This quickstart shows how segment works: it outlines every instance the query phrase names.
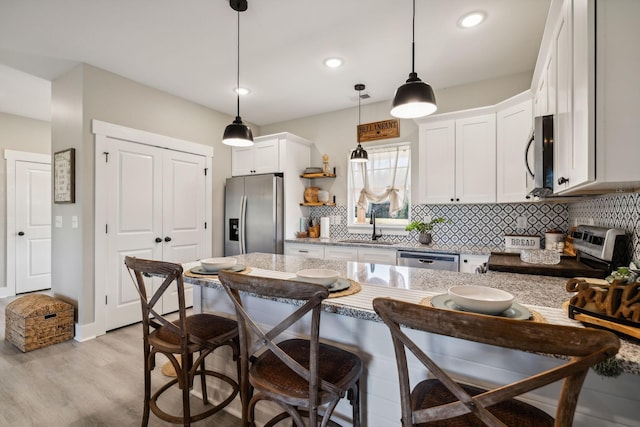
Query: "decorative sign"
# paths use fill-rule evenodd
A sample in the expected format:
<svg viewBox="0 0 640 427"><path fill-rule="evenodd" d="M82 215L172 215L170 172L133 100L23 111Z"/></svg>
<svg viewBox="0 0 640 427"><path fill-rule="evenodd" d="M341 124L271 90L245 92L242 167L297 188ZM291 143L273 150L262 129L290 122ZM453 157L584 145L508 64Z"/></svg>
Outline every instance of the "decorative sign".
<svg viewBox="0 0 640 427"><path fill-rule="evenodd" d="M399 119L393 119L382 121L357 125L357 138L358 142L364 142L398 137L400 136L399 127Z"/></svg>
<svg viewBox="0 0 640 427"><path fill-rule="evenodd" d="M71 148L66 150L54 153L54 203L75 203L75 149Z"/></svg>
<svg viewBox="0 0 640 427"><path fill-rule="evenodd" d="M505 245L505 249L507 252L512 251L518 251L522 249L540 249L540 236L522 235L504 235Z"/></svg>

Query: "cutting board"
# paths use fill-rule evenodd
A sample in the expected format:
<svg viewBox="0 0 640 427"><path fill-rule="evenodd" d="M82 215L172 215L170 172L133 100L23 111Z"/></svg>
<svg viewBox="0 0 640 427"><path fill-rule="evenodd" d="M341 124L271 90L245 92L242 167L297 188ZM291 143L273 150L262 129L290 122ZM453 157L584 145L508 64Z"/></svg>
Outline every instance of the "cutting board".
<svg viewBox="0 0 640 427"><path fill-rule="evenodd" d="M551 276L562 277L582 277L603 278L607 276L608 272L604 270L595 269L578 261L575 257L562 256L560 263L555 265L539 264L532 264L521 261L519 253L497 252L492 252L489 258L488 265L488 269L494 271Z"/></svg>

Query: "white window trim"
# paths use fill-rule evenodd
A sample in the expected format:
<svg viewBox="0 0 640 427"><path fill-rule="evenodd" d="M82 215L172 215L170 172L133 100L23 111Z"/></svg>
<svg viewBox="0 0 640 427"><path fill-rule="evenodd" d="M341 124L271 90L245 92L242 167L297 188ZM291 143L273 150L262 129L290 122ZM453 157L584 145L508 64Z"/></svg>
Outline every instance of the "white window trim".
<svg viewBox="0 0 640 427"><path fill-rule="evenodd" d="M349 172L348 183L348 193L347 197L348 201L347 205L347 227L348 233L355 234L363 234L372 233L373 229L372 225L368 223L362 224L351 224L350 212L355 208L357 201L352 199L350 186L351 174ZM410 235L405 229L405 225L395 225L377 224L377 229L382 231L384 235L405 236ZM411 151L413 148L410 142L405 142L379 145L371 147L372 150L399 147L404 147L408 146ZM411 222L411 212L409 212L408 222ZM349 150L349 157L350 155L353 150Z"/></svg>

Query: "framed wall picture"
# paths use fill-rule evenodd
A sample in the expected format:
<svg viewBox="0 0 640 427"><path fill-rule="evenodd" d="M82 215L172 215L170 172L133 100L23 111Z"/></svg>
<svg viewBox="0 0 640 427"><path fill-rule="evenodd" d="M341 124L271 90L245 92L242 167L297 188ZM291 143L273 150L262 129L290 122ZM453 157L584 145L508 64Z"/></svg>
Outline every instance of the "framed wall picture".
<svg viewBox="0 0 640 427"><path fill-rule="evenodd" d="M75 203L75 151L74 147L69 149L54 153L54 203Z"/></svg>

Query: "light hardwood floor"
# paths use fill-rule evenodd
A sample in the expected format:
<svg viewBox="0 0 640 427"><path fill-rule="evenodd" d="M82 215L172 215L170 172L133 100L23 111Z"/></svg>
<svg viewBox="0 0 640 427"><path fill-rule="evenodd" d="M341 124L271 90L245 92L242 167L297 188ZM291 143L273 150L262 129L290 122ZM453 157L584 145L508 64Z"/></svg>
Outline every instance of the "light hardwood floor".
<svg viewBox="0 0 640 427"><path fill-rule="evenodd" d="M112 331L96 339L80 343L72 340L24 353L5 339L5 306L16 298L0 299L1 326L0 361L0 426L20 427L25 426L135 426L141 425L144 392L143 387L142 333L140 323ZM228 427L240 425L239 419L223 412L195 424L200 426L209 425ZM158 359L158 365L154 372L154 387L166 379L161 373L162 360ZM181 395L176 391L175 398L165 404L181 409ZM151 413L149 426L161 426L172 425L162 422ZM202 402L193 395L192 402L195 407Z"/></svg>

